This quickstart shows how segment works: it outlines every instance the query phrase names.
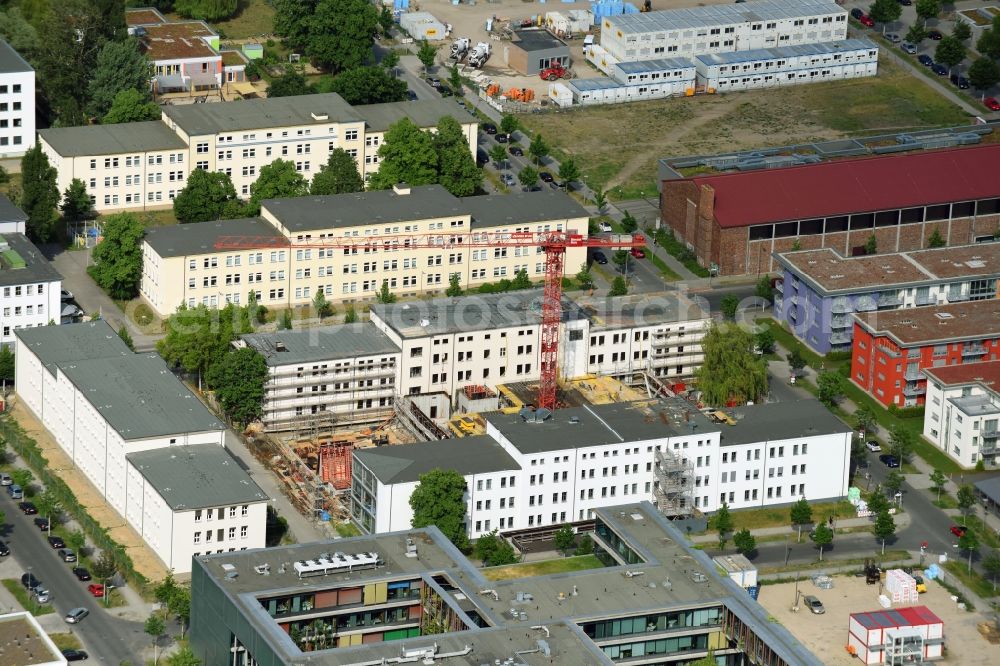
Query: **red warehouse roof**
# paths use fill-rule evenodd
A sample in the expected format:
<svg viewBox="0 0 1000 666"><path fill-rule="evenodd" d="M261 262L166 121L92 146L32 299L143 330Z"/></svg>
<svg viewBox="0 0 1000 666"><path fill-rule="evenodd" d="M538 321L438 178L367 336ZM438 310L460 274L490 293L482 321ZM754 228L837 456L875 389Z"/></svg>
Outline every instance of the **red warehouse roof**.
<svg viewBox="0 0 1000 666"><path fill-rule="evenodd" d="M698 186L708 185L715 189L715 217L721 227L737 227L763 223L813 218L977 199L1000 197L1000 180L997 176L997 167L1000 163L1000 143L967 148L920 152L900 155L832 161L794 167L694 177L690 180Z"/></svg>
<svg viewBox="0 0 1000 666"><path fill-rule="evenodd" d="M934 624L944 624L926 605L913 607L857 613L851 614L851 618L855 620L867 629L882 629L898 627L919 626Z"/></svg>

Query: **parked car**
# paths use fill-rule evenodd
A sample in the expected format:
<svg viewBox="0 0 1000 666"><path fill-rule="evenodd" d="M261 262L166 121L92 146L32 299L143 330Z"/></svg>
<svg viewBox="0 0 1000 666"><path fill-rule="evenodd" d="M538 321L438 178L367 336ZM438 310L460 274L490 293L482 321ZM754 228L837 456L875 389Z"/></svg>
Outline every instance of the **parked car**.
<svg viewBox="0 0 1000 666"><path fill-rule="evenodd" d="M1000 103L996 98L992 97L986 97L983 101L984 105L989 109L995 111L1000 111Z"/></svg>
<svg viewBox="0 0 1000 666"><path fill-rule="evenodd" d="M922 54L918 56L918 62L922 65L929 67L933 67L934 63L933 59L927 54Z"/></svg>
<svg viewBox="0 0 1000 666"><path fill-rule="evenodd" d="M23 499L23 489L18 485L13 483L7 487L7 491L9 495L12 499Z"/></svg>
<svg viewBox="0 0 1000 666"><path fill-rule="evenodd" d="M49 544L52 549L60 549L65 548L65 542L61 537L57 536L48 536L47 540Z"/></svg>
<svg viewBox="0 0 1000 666"><path fill-rule="evenodd" d="M856 20L860 20L864 16L864 12L859 8L855 8L850 11L850 16Z"/></svg>
<svg viewBox="0 0 1000 666"><path fill-rule="evenodd" d="M73 299L74 297L73 293L65 289L61 289L60 296L61 294L61 301L68 301Z"/></svg>
<svg viewBox="0 0 1000 666"><path fill-rule="evenodd" d="M877 453L881 451L881 448L878 442L874 440L870 440L866 442L866 446L869 451Z"/></svg>
<svg viewBox="0 0 1000 666"><path fill-rule="evenodd" d="M24 501L18 504L19 509L26 515L35 515L38 513L37 508L33 503Z"/></svg>
<svg viewBox="0 0 1000 666"><path fill-rule="evenodd" d="M64 619L67 623L74 624L80 623L85 617L89 615L89 610L85 608L79 607L71 610L65 615Z"/></svg>
<svg viewBox="0 0 1000 666"><path fill-rule="evenodd" d="M944 65L936 63L930 67L933 73L939 76L944 76L948 75L948 68Z"/></svg>
<svg viewBox="0 0 1000 666"><path fill-rule="evenodd" d="M94 597L99 598L103 598L105 591L105 585L98 583L93 583L87 586L88 592Z"/></svg>
<svg viewBox="0 0 1000 666"><path fill-rule="evenodd" d="M913 4L912 0L898 0L899 4L905 6L910 6Z"/></svg>
<svg viewBox="0 0 1000 666"><path fill-rule="evenodd" d="M22 575L21 580L22 586L26 589L31 589L39 585L40 585L40 581L33 574L29 572Z"/></svg>
<svg viewBox="0 0 1000 666"><path fill-rule="evenodd" d="M901 38L898 34L894 33L889 33L884 36L891 44L896 44L901 42Z"/></svg>
<svg viewBox="0 0 1000 666"><path fill-rule="evenodd" d="M501 180L505 186L511 187L516 184L516 179L512 174L508 173L503 173L501 176Z"/></svg>
<svg viewBox="0 0 1000 666"><path fill-rule="evenodd" d="M441 85L440 78L430 76L425 79L428 84L435 88Z"/></svg>
<svg viewBox="0 0 1000 666"><path fill-rule="evenodd" d="M409 101L416 101L418 98L417 94L412 90L407 90L407 97Z"/></svg>
<svg viewBox="0 0 1000 666"><path fill-rule="evenodd" d="M36 517L33 521L34 525L41 531L47 531L49 528L49 519L46 517Z"/></svg>
<svg viewBox="0 0 1000 666"><path fill-rule="evenodd" d="M509 139L508 134L499 133L495 135L495 139L497 143L508 143Z"/></svg>
<svg viewBox="0 0 1000 666"><path fill-rule="evenodd" d="M862 24L867 27L874 27L874 20L870 17L866 15L862 15L858 20Z"/></svg>
<svg viewBox="0 0 1000 666"><path fill-rule="evenodd" d="M0 556L6 556L10 554L10 551L8 546L2 541L0 541Z"/></svg>
<svg viewBox="0 0 1000 666"><path fill-rule="evenodd" d="M544 182L548 183L553 182L554 178L552 174L546 171L539 172L539 178Z"/></svg>
<svg viewBox="0 0 1000 666"><path fill-rule="evenodd" d="M820 601L817 597L810 595L806 595L803 600L807 608L814 614L825 614L825 609Z"/></svg>
<svg viewBox="0 0 1000 666"><path fill-rule="evenodd" d="M604 233L608 233L613 232L613 227L609 223L605 222L600 222L598 226L599 226L599 231Z"/></svg>
<svg viewBox="0 0 1000 666"><path fill-rule="evenodd" d="M68 563L72 563L77 561L77 556L73 550L67 548L63 548L58 551L59 556L63 561Z"/></svg>
<svg viewBox="0 0 1000 666"><path fill-rule="evenodd" d="M913 55L917 53L917 46L908 42L904 42L901 44L901 48L905 53Z"/></svg>
<svg viewBox="0 0 1000 666"><path fill-rule="evenodd" d="M0 485L5 486L9 486L13 484L12 478L9 474L4 472L5 473L0 473Z"/></svg>
<svg viewBox="0 0 1000 666"><path fill-rule="evenodd" d="M453 91L447 86L442 85L438 87L438 91L441 97L449 97L454 95Z"/></svg>
<svg viewBox="0 0 1000 666"><path fill-rule="evenodd" d="M630 253L634 258L641 259L645 258L645 253L643 249L635 247L630 249Z"/></svg>
<svg viewBox="0 0 1000 666"><path fill-rule="evenodd" d="M87 660L89 657L88 653L82 650L70 649L66 649L61 652L67 662Z"/></svg>
<svg viewBox="0 0 1000 666"><path fill-rule="evenodd" d="M950 526L950 532L955 536L960 538L966 534L968 528L965 526L955 525Z"/></svg>
<svg viewBox="0 0 1000 666"><path fill-rule="evenodd" d="M35 598L38 603L43 604L48 603L51 599L51 594L48 590L43 587L39 585L32 589L31 592Z"/></svg>
<svg viewBox="0 0 1000 666"><path fill-rule="evenodd" d="M493 135L497 134L497 128L495 124L489 123L483 123L482 128L485 133L489 135Z"/></svg>
<svg viewBox="0 0 1000 666"><path fill-rule="evenodd" d="M602 251L598 250L593 252L593 258L595 262L601 265L605 265L609 262L606 256Z"/></svg>
<svg viewBox="0 0 1000 666"><path fill-rule="evenodd" d="M523 156L523 150L520 146L512 144L509 148L510 155L519 157Z"/></svg>
<svg viewBox="0 0 1000 666"><path fill-rule="evenodd" d="M963 76L956 74L952 74L950 77L950 81L960 89L969 89L970 85L968 79Z"/></svg>
<svg viewBox="0 0 1000 666"><path fill-rule="evenodd" d="M80 567L74 567L72 571L79 581L83 582L90 581L92 578L90 572L86 568Z"/></svg>
<svg viewBox="0 0 1000 666"><path fill-rule="evenodd" d="M892 455L888 454L883 455L879 456L879 460L888 468L899 468L900 464L899 459Z"/></svg>
<svg viewBox="0 0 1000 666"><path fill-rule="evenodd" d="M932 40L939 41L943 38L943 34L937 30L932 30L927 33L927 37Z"/></svg>

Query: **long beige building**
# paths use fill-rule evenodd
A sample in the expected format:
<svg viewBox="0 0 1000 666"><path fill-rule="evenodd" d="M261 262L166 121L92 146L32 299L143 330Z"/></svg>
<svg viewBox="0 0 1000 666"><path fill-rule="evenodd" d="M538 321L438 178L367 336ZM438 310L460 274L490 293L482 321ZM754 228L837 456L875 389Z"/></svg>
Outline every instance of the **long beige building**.
<svg viewBox="0 0 1000 666"><path fill-rule="evenodd" d="M425 248L378 242L351 248L294 247L296 243L321 243L326 238L357 238L427 234L567 231L588 234L588 212L565 193L549 191L456 198L438 184L331 196L313 196L263 201L259 218L149 228L143 242L143 273L139 291L160 316L171 315L180 305L221 307L228 302L245 303L251 289L261 304L273 309L311 304L320 289L330 301L372 300L384 281L397 296L444 292L453 273L464 288L512 278L522 269L533 282L544 278L545 256L539 247L466 247L457 237L455 243ZM575 274L586 260L586 247L567 248L564 266L567 275ZM243 248L228 250L215 249L218 244L239 236Z"/></svg>
<svg viewBox="0 0 1000 666"><path fill-rule="evenodd" d="M229 174L239 196L246 198L261 169L278 158L294 162L299 173L309 180L325 164L332 149L343 148L357 160L359 171L367 178L378 169L378 150L388 127L405 117L423 129L434 129L442 117L451 116L460 123L473 155L477 152L477 120L452 101L443 99L351 106L335 93L318 95L163 107L160 121L44 129L39 131L38 140L58 174L56 183L61 193L75 177L84 182L97 212L152 210L171 207L175 195L183 189L192 170L197 168Z"/></svg>

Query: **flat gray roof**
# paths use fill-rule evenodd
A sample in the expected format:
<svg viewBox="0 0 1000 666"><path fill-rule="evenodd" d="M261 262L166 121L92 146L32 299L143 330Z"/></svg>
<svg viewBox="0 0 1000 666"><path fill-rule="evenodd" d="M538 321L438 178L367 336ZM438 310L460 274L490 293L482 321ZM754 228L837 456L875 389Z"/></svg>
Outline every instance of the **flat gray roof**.
<svg viewBox="0 0 1000 666"><path fill-rule="evenodd" d="M531 289L494 294L469 295L459 298L440 298L424 301L388 304L373 304L370 309L371 316L376 317L404 338L416 338L465 331L499 329L540 324L541 318L542 289ZM585 317L576 304L564 295L562 303L563 322L580 319Z"/></svg>
<svg viewBox="0 0 1000 666"><path fill-rule="evenodd" d="M829 15L847 12L831 0L755 0L747 3L712 5L605 17L604 21L609 22L612 29L627 34L637 34L651 32L662 32L731 25L743 23Z"/></svg>
<svg viewBox="0 0 1000 666"><path fill-rule="evenodd" d="M0 40L0 73L12 73L29 72L34 71L27 61L4 40Z"/></svg>
<svg viewBox="0 0 1000 666"><path fill-rule="evenodd" d="M15 329L14 333L21 343L27 347L54 376L57 366L66 362L129 356L133 353L104 319L71 324Z"/></svg>
<svg viewBox="0 0 1000 666"><path fill-rule="evenodd" d="M737 422L734 426L721 425L721 446L753 443L841 433L850 433L851 429L814 398L795 401L768 403L723 410L736 418Z"/></svg>
<svg viewBox="0 0 1000 666"><path fill-rule="evenodd" d="M473 229L514 224L535 223L577 218L583 218L583 228L577 228L572 230L581 233L587 233L586 225L589 214L579 203L563 192L543 191L535 192L520 192L509 194L473 196L462 198L461 201L471 214Z"/></svg>
<svg viewBox="0 0 1000 666"><path fill-rule="evenodd" d="M139 153L151 151L174 150L187 150L187 144L172 130L159 120L143 122L40 129L37 134L60 155L64 157L95 156L134 152ZM214 106L221 106L221 104L207 104L203 105L188 105L193 107ZM181 107L163 107L169 109Z"/></svg>
<svg viewBox="0 0 1000 666"><path fill-rule="evenodd" d="M1000 475L975 482L976 489L995 503L1000 503Z"/></svg>
<svg viewBox="0 0 1000 666"><path fill-rule="evenodd" d="M442 117L449 116L455 119L461 125L478 124L478 119L467 112L452 99L436 98L419 100L353 106L356 115L363 119L367 128L372 131L384 131L403 118L409 118L417 127L426 128L436 126Z"/></svg>
<svg viewBox="0 0 1000 666"><path fill-rule="evenodd" d="M580 296L575 298L575 302L591 320L590 332L621 328L704 320L710 318L710 314L681 292L653 292L616 297L600 296Z"/></svg>
<svg viewBox="0 0 1000 666"><path fill-rule="evenodd" d="M614 67L626 74L635 74L649 72L669 71L674 70L691 68L695 66L691 59L680 57L672 57L670 58L662 58L651 60L623 62L616 63Z"/></svg>
<svg viewBox="0 0 1000 666"><path fill-rule="evenodd" d="M362 119L337 92L311 95L233 101L214 104L194 104L163 106L163 113L190 136L205 135L237 131L301 125L328 126L332 123L356 122ZM326 117L322 119L315 119L313 115Z"/></svg>
<svg viewBox="0 0 1000 666"><path fill-rule="evenodd" d="M983 416L992 415L1000 413L1000 406L993 400L989 394L982 394L951 398L947 401L959 408L966 416Z"/></svg>
<svg viewBox="0 0 1000 666"><path fill-rule="evenodd" d="M866 39L848 39L838 41L793 45L778 47L696 55L696 59L708 65L737 64L747 62L765 61L815 55L820 56L861 50L878 49L877 45Z"/></svg>
<svg viewBox="0 0 1000 666"><path fill-rule="evenodd" d="M248 346L258 351L265 359L268 366L274 367L294 364L370 355L398 353L399 347L382 332L368 322L268 333L255 333L242 335L241 340ZM279 343L283 350L277 351Z"/></svg>
<svg viewBox="0 0 1000 666"><path fill-rule="evenodd" d="M550 33L546 30L541 28L529 28L523 29L513 30L517 39L512 43L526 52L557 49L562 48L569 50L567 44Z"/></svg>
<svg viewBox="0 0 1000 666"><path fill-rule="evenodd" d="M237 236L269 238L283 238L283 235L268 222L259 218L243 218L239 219L151 227L146 230L144 239L160 257L172 257L207 254L219 252L213 245L223 236ZM272 247L268 243L260 247Z"/></svg>
<svg viewBox="0 0 1000 666"><path fill-rule="evenodd" d="M232 456L224 446L209 444L201 445L172 446L139 452L129 453L125 456L154 488L173 510L190 510L200 508L255 503L270 499Z"/></svg>
<svg viewBox="0 0 1000 666"><path fill-rule="evenodd" d="M370 469L375 476L384 484L412 482L418 481L421 475L435 469L455 470L461 474L478 474L521 469L515 460L489 436L474 436L461 438L355 450L354 455L356 459Z"/></svg>
<svg viewBox="0 0 1000 666"><path fill-rule="evenodd" d="M223 426L189 389L172 374L159 354L130 354L116 357L64 362L58 367L92 405L125 440L129 440L189 433L224 430Z"/></svg>
<svg viewBox="0 0 1000 666"><path fill-rule="evenodd" d="M467 208L461 199L454 196L440 185L413 186L407 194L399 194L392 190L371 190L363 192L323 196L309 196L281 199L270 199L262 202L262 207L272 214L290 233L323 229L394 223L435 218L462 217L468 214Z"/></svg>
<svg viewBox="0 0 1000 666"><path fill-rule="evenodd" d="M28 219L27 214L14 204L4 195L0 194L0 222L6 222L13 221L22 222Z"/></svg>
<svg viewBox="0 0 1000 666"><path fill-rule="evenodd" d="M0 239L8 245L8 252L12 251L23 260L23 267L13 267L9 260L17 258L7 253L0 253L0 286L8 286L28 283L60 281L62 277L51 265L47 259L36 246L22 234L18 233L0 235Z"/></svg>

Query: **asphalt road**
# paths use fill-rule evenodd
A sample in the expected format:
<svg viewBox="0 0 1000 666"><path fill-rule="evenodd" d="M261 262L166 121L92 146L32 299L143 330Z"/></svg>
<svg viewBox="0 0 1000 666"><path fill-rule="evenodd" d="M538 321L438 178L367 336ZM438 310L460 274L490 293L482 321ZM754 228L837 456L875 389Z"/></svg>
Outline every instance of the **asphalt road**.
<svg viewBox="0 0 1000 666"><path fill-rule="evenodd" d="M5 491L0 496L0 509L6 513L6 532L4 538L23 573L30 570L52 594L51 604L61 618L72 608L85 607L91 612L79 625L66 624L67 631L71 631L80 638L94 662L113 666L125 661L141 663L141 649L149 643L141 623L125 620L111 615L99 606L99 600L89 595L85 584L77 580L71 570L71 565L62 562L48 544L45 533L38 530L32 521L35 516L25 516Z"/></svg>

